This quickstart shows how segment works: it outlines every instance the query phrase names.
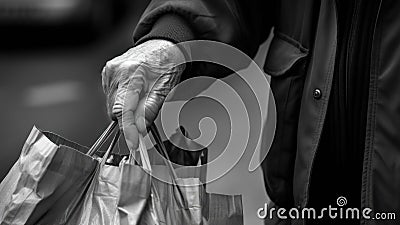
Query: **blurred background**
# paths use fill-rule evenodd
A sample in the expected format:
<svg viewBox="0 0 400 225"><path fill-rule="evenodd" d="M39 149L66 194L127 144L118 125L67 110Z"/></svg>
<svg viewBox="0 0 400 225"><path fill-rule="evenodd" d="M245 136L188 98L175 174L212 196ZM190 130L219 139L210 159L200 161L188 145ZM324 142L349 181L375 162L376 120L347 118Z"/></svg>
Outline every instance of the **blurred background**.
<svg viewBox="0 0 400 225"><path fill-rule="evenodd" d="M0 107L1 111L0 120L1 127L0 132L1 154L0 161L0 178L2 179L17 159L24 142L31 129L34 125L41 129L51 131L87 146L91 145L105 128L109 122L105 107L105 99L101 85L101 71L106 61L122 53L132 46L132 34L138 19L149 1L143 0L0 0Z"/></svg>
<svg viewBox="0 0 400 225"><path fill-rule="evenodd" d="M101 72L105 62L124 52L132 46L132 34L139 17L150 0L0 0L0 115L0 179L2 180L8 171L18 158L24 142L34 125L43 130L50 131L86 146L90 146L107 126L109 122L105 106L105 99L101 84ZM209 191L228 194L242 194L245 214L245 222L252 225L263 224L256 216L256 208L263 207L268 198L265 192L261 169L251 172L247 170L252 152L248 152L232 170L221 179L208 185ZM209 147L209 157L215 158L220 154L225 140L218 140ZM260 49L255 61L262 66L269 42L267 41ZM189 114L188 121L205 110L197 108L202 106L195 104ZM227 78L228 83L237 87L241 85L240 81ZM194 134L197 128L186 127L190 131ZM216 119L221 118L222 112L217 112Z"/></svg>

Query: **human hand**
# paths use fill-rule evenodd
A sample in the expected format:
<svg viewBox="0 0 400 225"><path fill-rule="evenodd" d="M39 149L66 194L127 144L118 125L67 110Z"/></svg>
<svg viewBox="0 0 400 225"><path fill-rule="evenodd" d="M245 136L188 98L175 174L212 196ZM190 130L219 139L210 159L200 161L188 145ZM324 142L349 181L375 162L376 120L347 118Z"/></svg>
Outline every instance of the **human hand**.
<svg viewBox="0 0 400 225"><path fill-rule="evenodd" d="M185 58L181 50L174 43L164 40L150 40L130 49L125 53L107 62L102 73L102 79L103 89L107 98L107 107L108 113L113 120L118 120L119 126L124 132L128 147L134 150L138 147L140 133L144 134L147 128L155 119L166 97L173 88L179 81L181 75L185 68L184 62Z"/></svg>

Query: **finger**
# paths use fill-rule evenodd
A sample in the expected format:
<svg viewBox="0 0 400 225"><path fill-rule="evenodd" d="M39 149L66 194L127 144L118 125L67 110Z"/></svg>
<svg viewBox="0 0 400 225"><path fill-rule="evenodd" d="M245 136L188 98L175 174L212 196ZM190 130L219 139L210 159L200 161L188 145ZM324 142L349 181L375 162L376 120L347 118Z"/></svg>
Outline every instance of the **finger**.
<svg viewBox="0 0 400 225"><path fill-rule="evenodd" d="M143 88L144 82L143 74L140 74L140 70L139 72L134 72L132 78L120 83L116 96L115 102L113 108L113 113L117 118L121 129L123 130L127 144L130 150L135 150L138 148L139 140L139 134L136 123L135 118L135 112L137 109L140 94Z"/></svg>
<svg viewBox="0 0 400 225"><path fill-rule="evenodd" d="M121 88L122 92L118 96L116 103L113 108L113 113L117 117L120 128L124 133L125 139L128 146L130 150L136 150L139 143L139 139L137 127L136 128L134 113L137 107L139 99L139 93L135 90L131 89Z"/></svg>
<svg viewBox="0 0 400 225"><path fill-rule="evenodd" d="M142 71L137 69L131 72L135 74L131 78L119 81L112 109L112 112L117 118L121 116L120 114L125 110L131 110L133 113L136 109L137 105L140 93L141 93L145 82L144 81L143 73L140 72Z"/></svg>
<svg viewBox="0 0 400 225"><path fill-rule="evenodd" d="M103 91L106 93L108 90L110 83L109 69L108 65L109 63L107 62L105 66L103 68L101 74L102 79L102 83Z"/></svg>
<svg viewBox="0 0 400 225"><path fill-rule="evenodd" d="M137 108L135 112L135 122L137 126L138 131L144 136L145 135L147 130L146 131L147 124L145 118L145 104L146 98L142 98L139 102Z"/></svg>
<svg viewBox="0 0 400 225"><path fill-rule="evenodd" d="M144 106L142 117L144 114L145 123L146 121L146 126L148 126L153 123L153 122L156 118L167 96L171 90L172 85L168 84L167 85L164 83L166 77L162 77L152 86L151 90L146 97L145 101L143 104L143 108Z"/></svg>
<svg viewBox="0 0 400 225"><path fill-rule="evenodd" d="M135 90L129 89L126 87L122 86L117 89L114 104L112 108L112 112L116 118L120 120L124 112L130 111L134 112L136 110L139 99L139 92Z"/></svg>
<svg viewBox="0 0 400 225"><path fill-rule="evenodd" d="M139 102L137 108L135 112L135 122L137 126L139 132L143 135L147 134L147 129L155 120L156 119L161 108L165 98L164 96L155 96L154 93L151 93L153 97L151 99L147 97L146 98L142 98ZM157 100L153 99L157 98Z"/></svg>
<svg viewBox="0 0 400 225"><path fill-rule="evenodd" d="M144 105L144 107L146 126L150 126L156 118L164 102L165 98L165 96L160 94L156 92L150 92L148 96Z"/></svg>
<svg viewBox="0 0 400 225"><path fill-rule="evenodd" d="M113 63L112 65L111 61L107 62L102 71L102 81L103 91L106 96L106 100L107 112L110 118L114 120L116 120L116 119L112 112L112 108L114 103L116 92L118 85L113 79L114 75L114 70L115 68Z"/></svg>
<svg viewBox="0 0 400 225"><path fill-rule="evenodd" d="M125 137L126 143L130 151L133 151L137 149L139 145L139 133L136 126L134 116L134 112L130 110L128 111L124 111L121 120L119 120L122 126L122 129Z"/></svg>
<svg viewBox="0 0 400 225"><path fill-rule="evenodd" d="M158 115L159 112L164 102L167 95L168 95L172 88L176 83L179 78L174 73L170 73L166 75L165 74L160 77L154 82L147 84L151 87L151 91L147 94L146 94L145 98L141 99L138 105L138 108L135 114L136 119L136 123L138 127L139 132L145 134L147 130L146 128L150 126L154 121Z"/></svg>

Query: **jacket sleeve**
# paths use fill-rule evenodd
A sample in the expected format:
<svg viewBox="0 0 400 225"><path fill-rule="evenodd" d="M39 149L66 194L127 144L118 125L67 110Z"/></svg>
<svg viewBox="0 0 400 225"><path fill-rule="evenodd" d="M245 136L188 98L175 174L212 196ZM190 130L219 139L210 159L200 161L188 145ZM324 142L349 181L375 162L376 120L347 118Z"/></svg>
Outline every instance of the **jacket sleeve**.
<svg viewBox="0 0 400 225"><path fill-rule="evenodd" d="M260 44L267 39L276 17L273 13L277 11L275 8L275 0L152 0L143 14L134 32L134 42L138 44L150 39L160 38L169 40L175 43L190 40L198 39L219 41L233 46L241 50L251 57L254 57Z"/></svg>

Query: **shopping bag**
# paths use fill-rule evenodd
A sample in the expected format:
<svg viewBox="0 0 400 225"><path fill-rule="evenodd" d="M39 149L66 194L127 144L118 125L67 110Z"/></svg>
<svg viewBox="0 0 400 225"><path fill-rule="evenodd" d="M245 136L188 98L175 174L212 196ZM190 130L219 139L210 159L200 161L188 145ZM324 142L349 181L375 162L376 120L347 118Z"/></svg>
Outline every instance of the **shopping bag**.
<svg viewBox="0 0 400 225"><path fill-rule="evenodd" d="M206 167L203 167L202 170L198 170L196 166L200 164L205 164L207 160L207 149L203 146L192 140L191 136L188 133L183 126L180 126L179 130L170 136L167 140L163 141L170 159L173 164L174 168L178 168L184 166L190 166L192 173L201 172L204 176L206 173ZM158 148L151 148L147 150L152 165L165 165L163 161L162 153L158 152ZM119 165L120 161L125 158L130 156L125 152L127 152L125 148L123 152L113 153L107 163L113 165ZM189 172L185 171L184 173Z"/></svg>
<svg viewBox="0 0 400 225"><path fill-rule="evenodd" d="M87 151L87 149L79 145L48 132L43 132L34 127L31 132L24 145L19 158L0 185L0 224L10 224L14 225L23 224L36 224L35 220L44 216L53 205L63 196L66 191L84 189L88 179L94 173L97 161L90 157L86 157L82 152ZM64 200L69 201L66 197Z"/></svg>
<svg viewBox="0 0 400 225"><path fill-rule="evenodd" d="M168 156L172 163L179 165L186 166L196 166L200 163L205 165L207 158L207 149L203 146L192 140L191 136L189 134L183 126L180 126L178 131L171 135L168 140L163 142L164 145L167 151Z"/></svg>
<svg viewBox="0 0 400 225"><path fill-rule="evenodd" d="M118 225L139 225L145 207L150 195L150 184L151 180L149 164L145 149L141 150L141 162L147 162L142 168L134 163L132 156L129 160L122 160L118 166L107 165L105 164L114 146L118 139L119 131L112 141L110 146L99 162L88 187L80 194L66 207L60 207L56 204L50 216L44 218L37 224L73 224L88 225L90 224L103 225L113 224Z"/></svg>
<svg viewBox="0 0 400 225"><path fill-rule="evenodd" d="M239 225L243 225L243 215L242 200L240 195L225 195L210 193L206 193L204 186L199 177L199 173L185 172L185 169L192 169L192 167L186 167L175 169L170 161L167 152L166 147L161 140L160 136L154 124L153 124L150 129L157 144L156 146L160 148L158 151L162 153L165 158L165 166L152 166L153 174L157 174L159 178L164 177L160 180L156 179L152 179L152 193L151 197L156 196L156 201L151 201L154 207L162 208L162 214L159 218L159 223L169 225L222 225L226 224ZM194 177L189 177L190 174L195 175ZM180 169L180 174L176 173Z"/></svg>
<svg viewBox="0 0 400 225"><path fill-rule="evenodd" d="M120 193L118 201L115 220L113 224L126 225L145 225L143 215L150 208L146 207L149 199L150 199L151 179L151 175L152 169L149 161L149 157L142 138L140 138L140 144L139 149L141 166L137 165L132 150L127 163L123 163L120 186ZM151 222L149 224L155 225Z"/></svg>
<svg viewBox="0 0 400 225"><path fill-rule="evenodd" d="M73 192L69 191L64 196L70 196L73 198L65 202L63 198L52 206L47 215L41 218L34 224L88 224L92 222L96 224L112 224L112 220L115 213L117 201L119 194L119 183L120 167L105 166L105 161L118 139L119 133L118 131L111 144L103 158L97 163L94 173L87 181L86 187ZM91 157L89 154L87 157Z"/></svg>
<svg viewBox="0 0 400 225"><path fill-rule="evenodd" d="M203 215L207 220L209 225L243 225L243 215L242 200L241 195L226 195L214 193L206 193L203 199L203 206L202 204Z"/></svg>
<svg viewBox="0 0 400 225"><path fill-rule="evenodd" d="M86 176L79 182L73 182L76 180L68 181L72 184L59 188L63 190L60 197L51 202L42 201L34 211L41 212L44 210L40 210L42 205L46 206L46 210L44 214L42 213L37 215L34 213L28 220L27 224L43 225L52 224L72 224L68 222L75 211L76 207L80 201L85 195L86 191L90 186L95 175L99 164L98 160L92 157L92 153L98 150L110 135L116 126L116 122L112 122L90 149L84 149L80 153L78 157L65 161L71 161L66 165L73 165L75 169L81 172L82 167L84 162L81 160L90 160L92 163L92 168L89 174ZM70 152L76 152L74 148L68 148L65 154L70 154ZM62 138L52 133L53 138L63 140ZM55 167L62 165L62 162L54 163ZM71 174L66 173L66 180L70 179ZM89 152L86 154L81 153L82 152ZM72 162L76 162L76 164L70 163ZM53 180L49 180L50 184ZM65 158L61 160L64 162ZM61 218L60 215L64 215Z"/></svg>

